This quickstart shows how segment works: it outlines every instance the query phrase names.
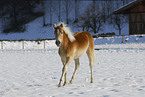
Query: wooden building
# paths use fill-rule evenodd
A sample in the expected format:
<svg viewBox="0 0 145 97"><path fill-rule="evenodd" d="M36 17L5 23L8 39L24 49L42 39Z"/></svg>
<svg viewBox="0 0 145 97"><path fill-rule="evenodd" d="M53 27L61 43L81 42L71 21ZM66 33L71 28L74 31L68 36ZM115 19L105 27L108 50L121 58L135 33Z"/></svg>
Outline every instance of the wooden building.
<svg viewBox="0 0 145 97"><path fill-rule="evenodd" d="M136 0L134 1L133 1L126 5L118 9L113 13L117 14L128 14L129 16L129 34L145 34L145 0Z"/></svg>

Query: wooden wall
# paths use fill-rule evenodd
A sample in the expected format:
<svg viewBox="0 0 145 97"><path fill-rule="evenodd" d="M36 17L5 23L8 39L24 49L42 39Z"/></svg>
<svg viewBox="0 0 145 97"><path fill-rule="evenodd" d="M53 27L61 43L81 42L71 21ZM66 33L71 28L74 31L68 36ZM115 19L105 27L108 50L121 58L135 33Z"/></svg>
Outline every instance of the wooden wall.
<svg viewBox="0 0 145 97"><path fill-rule="evenodd" d="M129 11L129 34L145 34L145 6L141 4L137 5L131 9Z"/></svg>

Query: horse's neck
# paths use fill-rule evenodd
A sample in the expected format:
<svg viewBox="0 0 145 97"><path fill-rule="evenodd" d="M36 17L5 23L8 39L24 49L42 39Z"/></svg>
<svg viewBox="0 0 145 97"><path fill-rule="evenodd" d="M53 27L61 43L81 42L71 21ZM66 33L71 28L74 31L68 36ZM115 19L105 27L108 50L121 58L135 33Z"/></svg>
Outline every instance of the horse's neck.
<svg viewBox="0 0 145 97"><path fill-rule="evenodd" d="M66 32L63 32L63 36L62 45L63 47L67 47L69 42L69 38L68 37L65 33Z"/></svg>

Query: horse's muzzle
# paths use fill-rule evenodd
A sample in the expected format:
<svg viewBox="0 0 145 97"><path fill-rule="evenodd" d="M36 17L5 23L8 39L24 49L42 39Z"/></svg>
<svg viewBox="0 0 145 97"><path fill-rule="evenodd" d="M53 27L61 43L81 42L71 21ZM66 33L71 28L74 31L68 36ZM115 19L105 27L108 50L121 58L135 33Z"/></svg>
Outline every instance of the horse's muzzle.
<svg viewBox="0 0 145 97"><path fill-rule="evenodd" d="M60 45L60 41L58 40L54 43L58 46Z"/></svg>

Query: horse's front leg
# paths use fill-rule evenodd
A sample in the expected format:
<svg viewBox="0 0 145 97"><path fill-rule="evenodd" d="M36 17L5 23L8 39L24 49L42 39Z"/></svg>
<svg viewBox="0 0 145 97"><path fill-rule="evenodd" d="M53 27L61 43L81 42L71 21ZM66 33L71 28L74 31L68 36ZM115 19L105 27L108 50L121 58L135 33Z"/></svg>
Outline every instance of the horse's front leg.
<svg viewBox="0 0 145 97"><path fill-rule="evenodd" d="M67 76L67 69L69 65L73 59L72 57L68 57L64 65L63 66L62 73L58 87L61 87L62 85L63 79L65 74L66 78ZM67 81L67 78L66 79ZM65 84L64 83L64 85L65 85Z"/></svg>
<svg viewBox="0 0 145 97"><path fill-rule="evenodd" d="M63 87L64 86L67 84L68 84L67 74L67 70L65 74L65 79ZM66 61L62 59L61 60L64 67Z"/></svg>
<svg viewBox="0 0 145 97"><path fill-rule="evenodd" d="M65 76L65 80L63 86L67 85L68 83L67 75L67 71L66 70Z"/></svg>

